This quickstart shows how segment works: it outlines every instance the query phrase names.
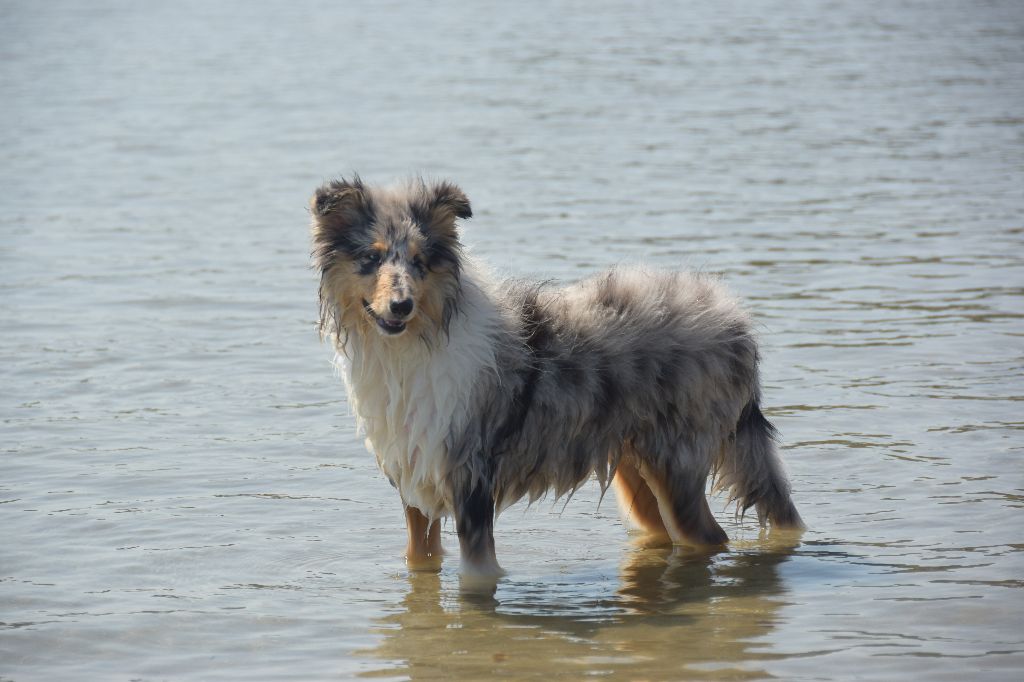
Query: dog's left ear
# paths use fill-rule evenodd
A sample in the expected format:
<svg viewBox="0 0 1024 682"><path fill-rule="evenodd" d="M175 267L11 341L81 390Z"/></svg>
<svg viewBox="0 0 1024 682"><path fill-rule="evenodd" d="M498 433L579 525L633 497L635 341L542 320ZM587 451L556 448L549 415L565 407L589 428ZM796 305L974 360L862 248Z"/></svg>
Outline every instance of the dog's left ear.
<svg viewBox="0 0 1024 682"><path fill-rule="evenodd" d="M453 183L446 181L442 181L426 187L425 205L421 207L421 215L419 216L427 230L441 237L451 239L457 239L456 219L467 219L473 216L470 203L463 191Z"/></svg>
<svg viewBox="0 0 1024 682"><path fill-rule="evenodd" d="M472 212L470 202L462 190L454 184L447 181L439 183L433 187L435 207L450 211L455 218L464 219L472 218Z"/></svg>

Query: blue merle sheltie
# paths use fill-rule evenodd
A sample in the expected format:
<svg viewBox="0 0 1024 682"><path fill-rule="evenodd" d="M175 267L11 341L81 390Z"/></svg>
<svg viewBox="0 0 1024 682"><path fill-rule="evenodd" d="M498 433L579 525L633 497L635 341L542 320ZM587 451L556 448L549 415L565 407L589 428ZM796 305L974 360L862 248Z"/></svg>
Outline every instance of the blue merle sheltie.
<svg viewBox="0 0 1024 682"><path fill-rule="evenodd" d="M320 275L320 331L337 349L351 406L380 467L402 497L408 528L407 560L413 569L437 569L441 563L440 518L454 516L465 574L499 575L492 532L496 512L525 497L532 501L552 490L556 496L572 492L594 475L604 491L612 482L625 519L669 543L719 547L729 539L708 507L704 489L710 475L716 489L727 489L742 511L754 507L762 524L792 528L802 527L774 441L774 428L761 412L757 348L749 316L714 277L621 266L564 287L518 280L498 281L464 251L457 224L473 216L467 196L454 184L416 179L388 187L369 186L356 177L323 184L311 198L313 262Z"/></svg>

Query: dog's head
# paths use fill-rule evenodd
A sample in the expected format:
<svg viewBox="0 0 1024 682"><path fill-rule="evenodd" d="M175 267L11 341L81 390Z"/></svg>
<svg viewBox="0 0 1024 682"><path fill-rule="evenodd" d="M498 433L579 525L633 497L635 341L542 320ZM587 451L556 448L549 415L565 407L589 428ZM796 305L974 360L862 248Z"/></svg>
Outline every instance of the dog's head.
<svg viewBox="0 0 1024 682"><path fill-rule="evenodd" d="M400 337L409 332L427 339L432 332L447 329L459 287L461 248L455 221L472 217L471 205L463 192L452 183L415 180L390 188L367 187L357 176L352 180L336 180L320 187L311 198L313 254L314 266L321 271L321 332L377 332L386 337Z"/></svg>

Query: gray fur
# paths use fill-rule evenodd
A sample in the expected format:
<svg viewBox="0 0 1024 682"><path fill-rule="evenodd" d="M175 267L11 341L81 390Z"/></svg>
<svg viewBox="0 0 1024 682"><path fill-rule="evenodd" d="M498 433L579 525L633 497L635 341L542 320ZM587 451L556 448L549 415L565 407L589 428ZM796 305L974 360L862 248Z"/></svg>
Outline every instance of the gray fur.
<svg viewBox="0 0 1024 682"><path fill-rule="evenodd" d="M737 433L745 407L756 411L759 392L757 347L749 318L715 278L702 274L617 268L563 288L513 280L503 283L497 303L505 309L509 326L493 339L498 352L498 375L485 374L471 403L479 407L464 430L450 435L451 476L472 475L490 480L499 508L526 497L533 501L550 490L557 496L573 491L593 474L606 486L627 445L661 472L681 467L703 482L714 468L719 488L728 490L744 509L754 505L763 519L792 514L788 485L776 453L767 421L747 424Z"/></svg>

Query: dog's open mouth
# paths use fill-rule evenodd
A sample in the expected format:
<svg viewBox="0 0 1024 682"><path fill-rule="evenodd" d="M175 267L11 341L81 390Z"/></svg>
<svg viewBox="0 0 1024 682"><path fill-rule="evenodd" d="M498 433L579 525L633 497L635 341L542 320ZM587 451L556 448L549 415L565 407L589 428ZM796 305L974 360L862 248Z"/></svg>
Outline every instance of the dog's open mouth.
<svg viewBox="0 0 1024 682"><path fill-rule="evenodd" d="M368 302L364 300L362 302L369 316L377 323L378 327L386 333L392 335L398 335L406 329L406 322L399 320L389 320L379 316L372 308Z"/></svg>

